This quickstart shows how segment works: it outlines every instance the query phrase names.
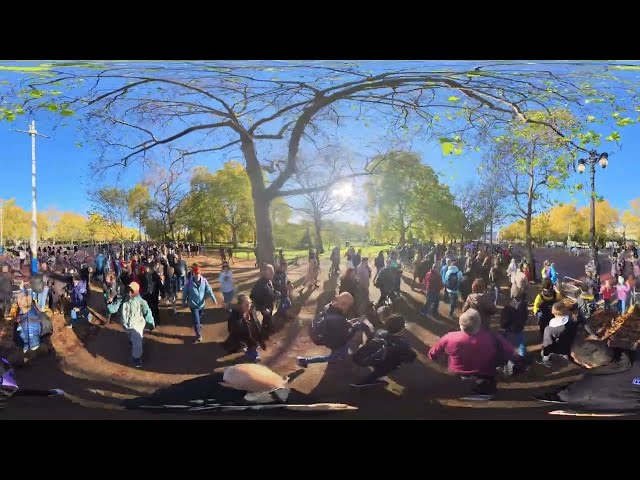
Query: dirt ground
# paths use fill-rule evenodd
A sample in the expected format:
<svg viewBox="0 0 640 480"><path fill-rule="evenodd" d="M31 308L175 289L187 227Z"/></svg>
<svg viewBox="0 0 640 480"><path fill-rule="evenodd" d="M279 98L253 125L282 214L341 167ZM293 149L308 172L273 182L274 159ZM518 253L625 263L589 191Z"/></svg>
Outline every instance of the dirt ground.
<svg viewBox="0 0 640 480"><path fill-rule="evenodd" d="M64 328L62 317L54 316L53 352L30 361L16 372L19 383L23 388L60 388L67 393L62 398L30 398L12 402L3 414L6 419L110 419L271 418L267 413L187 414L159 414L125 410L120 403L124 400L150 394L162 388L217 371L238 362L239 354L228 356L220 346L226 336L226 310L208 303L203 328L204 343L196 344L188 310L181 307L175 317L168 306L162 307L159 326L145 336L144 368L140 370L130 367L128 340L119 325ZM439 316L422 317L417 313L424 301L424 295L411 287L410 272L405 272L402 285L404 303L400 308L408 320L406 336L418 354L418 360L391 374L388 386L357 390L348 386L367 372L348 361L326 365L312 365L292 382L292 388L308 395L309 401L349 403L358 407L357 411L324 415L294 414L289 418L363 419L555 419L545 413L553 409L531 399L534 395L577 379L579 372L574 366L558 365L551 369L534 364L527 373L499 384L499 394L492 402L465 402L457 399L468 391L468 386L446 373L446 365L429 361L426 356L428 350L443 334L457 329L457 321L446 317L448 306L441 304ZM300 287L306 266L289 268L290 280L295 283L294 306L300 314L269 340L267 351L262 354L263 363L282 375L296 371L295 357L325 352L324 348L313 345L307 335L307 326L317 309L331 300L335 294L338 279L327 279L328 263L324 261L318 290L301 292ZM536 255L538 261L557 256L556 263L563 275L578 276L585 260L542 250ZM248 292L258 276L252 262L238 261L232 267L238 292ZM216 289L220 263L218 258L200 257L189 260L201 263L204 274ZM529 353L538 353L537 327L531 317L526 333ZM97 319L103 319L102 296L96 291L89 302ZM378 299L378 290L371 286L370 293L373 300ZM216 292L220 304L223 298Z"/></svg>

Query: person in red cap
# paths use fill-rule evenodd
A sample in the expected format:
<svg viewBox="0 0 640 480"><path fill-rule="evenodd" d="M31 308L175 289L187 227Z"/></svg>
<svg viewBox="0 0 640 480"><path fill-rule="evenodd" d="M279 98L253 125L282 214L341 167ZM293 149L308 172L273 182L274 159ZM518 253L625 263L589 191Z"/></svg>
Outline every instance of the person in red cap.
<svg viewBox="0 0 640 480"><path fill-rule="evenodd" d="M137 368L142 368L142 356L143 352L142 343L145 326L148 325L151 329L155 328L155 322L150 308L146 301L139 295L140 291L140 285L136 282L131 282L128 287L127 294L122 298L116 298L107 305L108 313L112 315L120 311L123 325L131 343L133 364Z"/></svg>
<svg viewBox="0 0 640 480"><path fill-rule="evenodd" d="M193 324L196 337L196 343L202 342L202 316L204 312L206 297L210 297L215 305L217 305L217 301L209 284L206 278L200 274L200 269L198 264L194 264L192 268L192 274L184 288L183 293L183 306L188 305L191 311Z"/></svg>

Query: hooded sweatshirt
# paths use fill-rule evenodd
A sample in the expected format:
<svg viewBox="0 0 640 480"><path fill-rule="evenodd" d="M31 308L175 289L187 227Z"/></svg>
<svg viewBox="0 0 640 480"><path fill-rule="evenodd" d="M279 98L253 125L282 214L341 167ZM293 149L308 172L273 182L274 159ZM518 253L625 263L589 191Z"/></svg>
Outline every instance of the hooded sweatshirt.
<svg viewBox="0 0 640 480"><path fill-rule="evenodd" d="M448 269L445 276L444 280L444 284L446 288L448 293L458 293L460 288L460 284L462 280L463 276L461 271L455 265L451 265ZM448 288L448 282L451 275L456 275L458 278L458 283L457 281L458 287L454 290Z"/></svg>
<svg viewBox="0 0 640 480"><path fill-rule="evenodd" d="M211 298L214 304L218 303L206 278L200 275L200 281L196 282L194 275L187 282L183 291L183 304L188 305L190 309L203 309L205 305L205 300L207 296Z"/></svg>
<svg viewBox="0 0 640 480"><path fill-rule="evenodd" d="M110 314L114 314L121 310L122 325L127 329L132 329L138 332L143 332L146 323L152 327L156 326L155 325L152 313L146 301L139 295L132 297L128 295L123 298L118 298L106 307Z"/></svg>
<svg viewBox="0 0 640 480"><path fill-rule="evenodd" d="M465 312L471 308L476 310L479 312L481 319L481 323L484 328L489 328L491 316L497 312L497 308L491 297L485 293L472 293L467 298L461 310Z"/></svg>
<svg viewBox="0 0 640 480"><path fill-rule="evenodd" d="M546 357L551 353L562 355L569 355L571 351L571 347L577 331L577 324L569 320L567 315L562 317L555 317L550 320L549 325L545 328L543 338L543 352Z"/></svg>

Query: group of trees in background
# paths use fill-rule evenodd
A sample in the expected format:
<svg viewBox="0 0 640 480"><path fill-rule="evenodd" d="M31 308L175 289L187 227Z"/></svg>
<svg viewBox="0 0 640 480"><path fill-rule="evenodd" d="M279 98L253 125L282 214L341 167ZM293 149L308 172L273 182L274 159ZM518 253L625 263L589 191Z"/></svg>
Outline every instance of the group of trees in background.
<svg viewBox="0 0 640 480"><path fill-rule="evenodd" d="M71 212L61 212L53 207L38 213L37 220L37 232L40 241L54 244L75 242L76 243L89 241L102 242L117 240L131 241L136 239L138 234L136 230L125 226L118 235L114 235L112 226L107 219L96 213L86 216ZM14 199L10 199L4 202L3 217L3 231L5 244L16 244L29 240L31 233L31 212L25 210L16 204Z"/></svg>
<svg viewBox="0 0 640 480"><path fill-rule="evenodd" d="M563 242L570 240L588 244L589 239L590 211L589 207L577 208L572 204L556 205L556 206L533 217L531 223L531 234L533 241L539 244L550 241ZM613 208L607 200L596 201L596 243L601 246L608 241L620 241L624 238L629 239L638 239L637 235L640 233L640 210L634 210L633 206L640 206L640 199L632 201L632 210L626 210L621 214L617 209ZM500 230L500 239L507 241L524 241L526 234L526 224L523 218Z"/></svg>

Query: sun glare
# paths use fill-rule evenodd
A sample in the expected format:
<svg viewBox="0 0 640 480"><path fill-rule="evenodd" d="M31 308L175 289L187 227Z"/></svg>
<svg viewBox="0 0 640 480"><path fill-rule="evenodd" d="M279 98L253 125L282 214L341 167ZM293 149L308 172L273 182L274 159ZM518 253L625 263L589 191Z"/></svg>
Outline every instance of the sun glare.
<svg viewBox="0 0 640 480"><path fill-rule="evenodd" d="M342 200L346 200L346 199L350 198L353 192L353 188L352 184L348 183L344 183L342 184L338 184L335 189L333 193L334 196Z"/></svg>

